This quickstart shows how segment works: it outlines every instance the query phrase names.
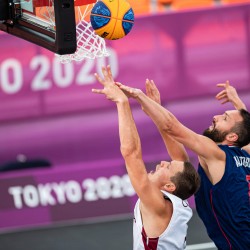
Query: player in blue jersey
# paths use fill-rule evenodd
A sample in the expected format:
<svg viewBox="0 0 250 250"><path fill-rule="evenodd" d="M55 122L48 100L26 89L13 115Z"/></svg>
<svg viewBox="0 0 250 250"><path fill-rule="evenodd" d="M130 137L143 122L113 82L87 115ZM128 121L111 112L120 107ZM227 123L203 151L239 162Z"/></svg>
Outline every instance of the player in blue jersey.
<svg viewBox="0 0 250 250"><path fill-rule="evenodd" d="M248 145L250 141L250 115L242 102L239 98L235 89L227 82L217 86L225 88L217 95L217 100L222 100L222 103L229 101L233 103L237 110L229 110L220 115L214 116L211 126L204 133L204 135L199 135L181 124L173 114L159 104L159 101L151 100L156 98L150 98L140 90L120 84L117 85L127 94L135 99L141 104L142 108L151 118L157 127L163 137L171 137L185 146L189 148L198 155L199 161L198 171L201 178L201 186L198 192L195 196L196 206L198 213L205 225L209 236L214 242L218 249L228 250L227 249L243 250L250 249L250 154L250 150ZM157 95L157 89L152 81L146 80L146 87L147 94L152 96ZM169 151L171 154L171 147Z"/></svg>

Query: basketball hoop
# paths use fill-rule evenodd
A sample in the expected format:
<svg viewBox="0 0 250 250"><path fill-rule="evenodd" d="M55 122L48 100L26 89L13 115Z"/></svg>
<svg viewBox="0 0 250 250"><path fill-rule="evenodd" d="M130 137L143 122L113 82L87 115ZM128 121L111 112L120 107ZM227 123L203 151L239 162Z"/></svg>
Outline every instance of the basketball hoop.
<svg viewBox="0 0 250 250"><path fill-rule="evenodd" d="M109 56L109 53L107 52L105 40L99 36L95 34L93 29L89 20L89 16L92 8L93 8L94 4L97 0L74 0L75 11L76 21L76 32L77 48L74 54L65 54L63 55L55 54L59 59L61 63L68 63L74 61L81 61L86 58L88 59L92 59ZM54 0L45 0L47 3L42 6L38 8L39 14L48 21L51 25L51 27L55 27L55 17L53 9L54 5Z"/></svg>

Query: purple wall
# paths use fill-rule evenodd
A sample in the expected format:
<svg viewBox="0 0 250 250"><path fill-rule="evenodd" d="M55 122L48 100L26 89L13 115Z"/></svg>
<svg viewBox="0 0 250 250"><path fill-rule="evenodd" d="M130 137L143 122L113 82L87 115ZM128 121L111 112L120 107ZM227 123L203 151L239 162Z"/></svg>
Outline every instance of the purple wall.
<svg viewBox="0 0 250 250"><path fill-rule="evenodd" d="M4 173L0 177L0 231L31 226L52 224L61 221L83 220L98 217L131 214L136 196L130 189L124 165L119 150L119 144L116 107L102 96L91 94L92 87L100 87L93 76L93 72L99 72L103 64L111 64L116 80L143 89L146 78L154 79L161 92L162 102L168 108L187 126L199 133L211 124L213 115L226 109L231 109L230 105L221 106L213 97L218 91L215 84L229 80L236 87L246 104L250 106L249 55L249 30L250 4L236 6L218 7L213 9L165 14L147 17L137 18L133 29L128 36L120 40L107 42L111 54L109 58L64 65L60 64L52 53L44 49L4 33L0 33L1 52L0 57L0 136L1 140L0 155L1 164L14 160L18 154L25 154L28 159L45 158L53 164L52 168L26 170ZM134 115L142 141L144 159L149 169L157 162L168 157L164 145L153 124L136 103L132 102ZM192 161L197 164L196 157L191 153ZM194 207L193 199L190 199L191 206Z"/></svg>

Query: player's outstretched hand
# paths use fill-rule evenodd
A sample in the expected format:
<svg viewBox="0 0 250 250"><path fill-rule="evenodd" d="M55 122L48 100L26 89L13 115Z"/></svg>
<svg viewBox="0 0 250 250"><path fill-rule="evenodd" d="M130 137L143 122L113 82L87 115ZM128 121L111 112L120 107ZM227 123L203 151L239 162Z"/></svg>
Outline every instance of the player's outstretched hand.
<svg viewBox="0 0 250 250"><path fill-rule="evenodd" d="M238 95L235 88L234 87L230 85L229 81L224 82L226 83L221 83L217 84L217 87L220 87L225 88L217 94L216 97L217 100L221 101L221 104L224 104L228 102L233 102L234 99L238 97Z"/></svg>
<svg viewBox="0 0 250 250"><path fill-rule="evenodd" d="M116 85L125 93L127 97L132 98L136 98L143 92L139 89L130 87L122 84L118 82L116 82Z"/></svg>
<svg viewBox="0 0 250 250"><path fill-rule="evenodd" d="M100 94L104 94L108 100L110 100L116 102L121 102L127 100L127 96L123 93L123 91L119 89L119 88L115 83L112 74L110 66L109 65L106 67L102 67L103 78L101 77L96 73L95 72L95 76L97 80L103 87L102 89L92 89L92 92L95 93Z"/></svg>
<svg viewBox="0 0 250 250"><path fill-rule="evenodd" d="M146 79L145 88L146 86L146 92L147 96L159 104L161 104L161 100L160 93L153 80Z"/></svg>
<svg viewBox="0 0 250 250"><path fill-rule="evenodd" d="M243 103L238 95L238 94L236 90L233 86L230 85L229 81L224 82L226 83L221 83L217 84L217 87L220 87L225 88L217 94L216 97L217 100L221 101L221 104L226 104L224 103L230 102L233 104L236 109L246 109L246 107L244 103Z"/></svg>

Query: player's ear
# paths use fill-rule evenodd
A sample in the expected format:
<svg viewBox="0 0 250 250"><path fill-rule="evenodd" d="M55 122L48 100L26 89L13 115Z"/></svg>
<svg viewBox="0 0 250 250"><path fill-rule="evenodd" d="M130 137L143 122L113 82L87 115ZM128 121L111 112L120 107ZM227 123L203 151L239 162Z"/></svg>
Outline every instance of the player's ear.
<svg viewBox="0 0 250 250"><path fill-rule="evenodd" d="M227 141L231 144L234 144L238 139L238 135L236 133L232 132L226 135L226 137Z"/></svg>
<svg viewBox="0 0 250 250"><path fill-rule="evenodd" d="M176 189L176 187L174 183L172 182L170 182L164 185L164 190L170 193L173 193Z"/></svg>

